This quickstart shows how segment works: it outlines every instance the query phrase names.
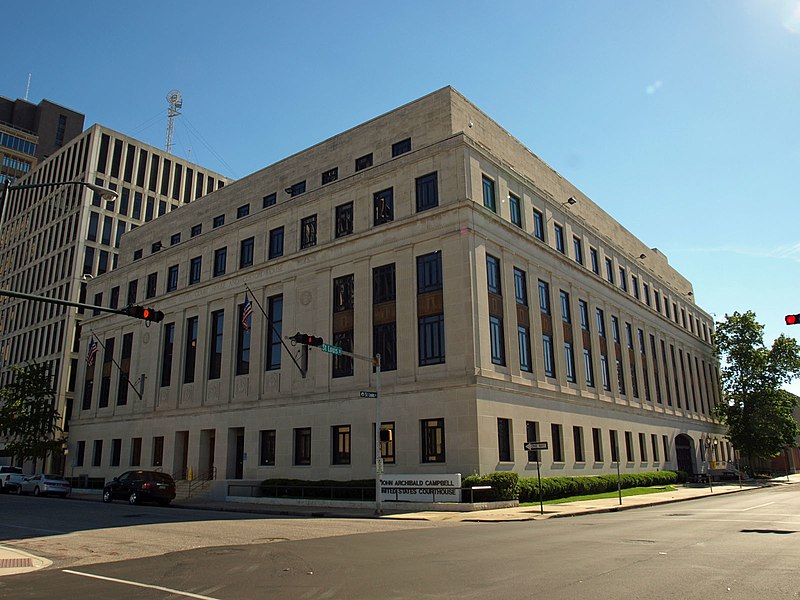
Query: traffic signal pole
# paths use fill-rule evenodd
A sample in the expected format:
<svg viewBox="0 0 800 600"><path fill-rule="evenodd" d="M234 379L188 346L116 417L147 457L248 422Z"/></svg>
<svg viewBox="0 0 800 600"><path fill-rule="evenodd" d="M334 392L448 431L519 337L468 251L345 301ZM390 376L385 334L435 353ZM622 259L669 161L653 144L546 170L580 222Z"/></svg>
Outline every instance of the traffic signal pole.
<svg viewBox="0 0 800 600"><path fill-rule="evenodd" d="M6 296L34 301L80 308L82 309L123 315L128 316L132 316L131 311L134 305L129 305L122 309L114 309L106 307L48 297L0 289L0 296ZM155 321L155 319L144 319L144 317L136 317L149 322Z"/></svg>

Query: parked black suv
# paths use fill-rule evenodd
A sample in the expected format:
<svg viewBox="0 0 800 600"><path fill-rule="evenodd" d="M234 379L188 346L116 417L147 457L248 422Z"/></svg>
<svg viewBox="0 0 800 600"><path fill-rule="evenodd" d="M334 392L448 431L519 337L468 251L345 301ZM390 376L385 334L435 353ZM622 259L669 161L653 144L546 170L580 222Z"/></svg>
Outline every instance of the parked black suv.
<svg viewBox="0 0 800 600"><path fill-rule="evenodd" d="M103 502L108 503L115 499L126 499L131 504L137 504L144 501L152 501L164 506L168 505L175 497L176 493L175 482L171 476L162 472L137 470L125 472L105 485L103 491Z"/></svg>

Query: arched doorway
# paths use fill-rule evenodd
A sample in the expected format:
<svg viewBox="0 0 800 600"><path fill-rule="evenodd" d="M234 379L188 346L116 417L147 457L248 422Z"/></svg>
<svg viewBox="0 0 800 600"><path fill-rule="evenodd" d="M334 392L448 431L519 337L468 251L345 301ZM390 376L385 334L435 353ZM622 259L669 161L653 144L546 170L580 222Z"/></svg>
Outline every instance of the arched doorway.
<svg viewBox="0 0 800 600"><path fill-rule="evenodd" d="M695 466L693 442L692 438L685 434L679 434L675 439L676 456L678 469L684 471L690 475L696 474Z"/></svg>

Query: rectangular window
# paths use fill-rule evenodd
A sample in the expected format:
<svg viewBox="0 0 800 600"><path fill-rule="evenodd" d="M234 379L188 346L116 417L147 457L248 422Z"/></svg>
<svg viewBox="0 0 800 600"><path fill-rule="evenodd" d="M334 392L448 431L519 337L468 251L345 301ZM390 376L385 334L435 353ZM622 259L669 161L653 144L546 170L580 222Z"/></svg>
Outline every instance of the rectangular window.
<svg viewBox="0 0 800 600"><path fill-rule="evenodd" d="M226 270L227 251L227 247L223 247L215 250L214 255L213 277L221 276L225 274Z"/></svg>
<svg viewBox="0 0 800 600"><path fill-rule="evenodd" d="M353 367L353 358L343 355L334 355L332 363L332 377L335 378L352 376L354 372ZM345 351L352 352L353 348L353 330L342 332L334 333L333 340L333 345L341 347Z"/></svg>
<svg viewBox="0 0 800 600"><path fill-rule="evenodd" d="M562 425L558 424L551 424L551 430L552 450L553 462L564 462L563 449L563 444Z"/></svg>
<svg viewBox="0 0 800 600"><path fill-rule="evenodd" d="M549 335L545 334L542 336L543 346L544 370L546 376L551 377L555 377L554 356L554 351L552 337Z"/></svg>
<svg viewBox="0 0 800 600"><path fill-rule="evenodd" d="M575 459L576 462L585 462L584 448L583 441L583 428L578 426L573 426L573 443Z"/></svg>
<svg viewBox="0 0 800 600"><path fill-rule="evenodd" d="M236 375L244 375L249 374L251 339L251 327L244 328L243 324L246 318L245 311L245 304L243 303L238 306L237 336Z"/></svg>
<svg viewBox="0 0 800 600"><path fill-rule="evenodd" d="M573 347L571 342L565 342L564 345L565 358L566 378L568 382L576 383L575 364Z"/></svg>
<svg viewBox="0 0 800 600"><path fill-rule="evenodd" d="M612 338L615 343L620 343L620 337L619 322L617 317L612 315L611 319L612 333Z"/></svg>
<svg viewBox="0 0 800 600"><path fill-rule="evenodd" d="M84 466L85 446L85 441L78 441L76 445L76 449L75 466Z"/></svg>
<svg viewBox="0 0 800 600"><path fill-rule="evenodd" d="M115 342L115 338L106 338L105 343L103 366L100 393L98 403L98 408L103 408L108 406L110 394L110 386L112 374L113 357Z"/></svg>
<svg viewBox="0 0 800 600"><path fill-rule="evenodd" d="M616 430L610 430L609 433L611 452L611 462L619 462L620 460L619 450L618 433Z"/></svg>
<svg viewBox="0 0 800 600"><path fill-rule="evenodd" d="M284 250L284 227L280 227L270 231L269 238L269 258L271 259L283 256Z"/></svg>
<svg viewBox="0 0 800 600"><path fill-rule="evenodd" d="M334 313L352 310L354 306L354 281L352 274L333 279L333 311Z"/></svg>
<svg viewBox="0 0 800 600"><path fill-rule="evenodd" d="M594 462L603 462L602 441L601 433L601 429L597 428L592 428L593 454Z"/></svg>
<svg viewBox="0 0 800 600"><path fill-rule="evenodd" d="M178 285L179 269L179 265L173 265L168 268L167 285L166 292L176 291Z"/></svg>
<svg viewBox="0 0 800 600"><path fill-rule="evenodd" d="M158 273L150 273L147 278L146 295L146 299L152 298L156 296L157 290L157 281Z"/></svg>
<svg viewBox="0 0 800 600"><path fill-rule="evenodd" d="M419 317L419 365L424 366L436 364L440 364L445 362L445 345L444 314Z"/></svg>
<svg viewBox="0 0 800 600"><path fill-rule="evenodd" d="M191 259L190 263L189 280L189 285L195 284L200 281L202 265L202 257L196 257Z"/></svg>
<svg viewBox="0 0 800 600"><path fill-rule="evenodd" d="M264 196L262 203L262 208L267 208L276 205L277 201L277 193L271 193Z"/></svg>
<svg viewBox="0 0 800 600"><path fill-rule="evenodd" d="M98 467L102 465L102 460L103 440L94 440L93 448L92 463L92 467Z"/></svg>
<svg viewBox="0 0 800 600"><path fill-rule="evenodd" d="M142 437L131 438L131 447L130 462L130 466L140 466L141 462L142 441Z"/></svg>
<svg viewBox="0 0 800 600"><path fill-rule="evenodd" d="M163 466L164 436L158 436L153 438L152 453L152 466Z"/></svg>
<svg viewBox="0 0 800 600"><path fill-rule="evenodd" d="M504 341L503 322L502 318L494 315L489 315L491 349L491 355L492 363L503 366L505 365L504 348Z"/></svg>
<svg viewBox="0 0 800 600"><path fill-rule="evenodd" d="M601 353L600 357L601 369L602 381L604 390L609 391L611 390L610 381L610 375L608 361L606 354Z"/></svg>
<svg viewBox="0 0 800 600"><path fill-rule="evenodd" d="M373 326L373 352L381 355L381 368L382 372L396 370L397 366L397 341L396 322L391 322Z"/></svg>
<svg viewBox="0 0 800 600"><path fill-rule="evenodd" d="M195 372L195 365L198 334L198 317L189 317L186 322L186 343L184 357L184 383L190 383L194 382Z"/></svg>
<svg viewBox="0 0 800 600"><path fill-rule="evenodd" d="M195 237L201 234L202 232L202 224L193 225L190 231L190 237Z"/></svg>
<svg viewBox="0 0 800 600"><path fill-rule="evenodd" d="M487 278L488 292L496 294L501 294L501 285L500 262L499 258L486 254L487 270Z"/></svg>
<svg viewBox="0 0 800 600"><path fill-rule="evenodd" d="M217 228L225 224L225 215L223 214L217 216L213 218L212 224L213 228Z"/></svg>
<svg viewBox="0 0 800 600"><path fill-rule="evenodd" d="M484 206L494 212L496 212L495 187L495 182L484 175L482 178L483 200Z"/></svg>
<svg viewBox="0 0 800 600"><path fill-rule="evenodd" d="M138 280L133 280L129 282L128 288L127 303L130 304L136 304L137 296Z"/></svg>
<svg viewBox="0 0 800 600"><path fill-rule="evenodd" d="M162 352L161 371L161 387L168 387L171 383L171 372L173 355L175 327L175 323L169 323L164 325L164 343Z"/></svg>
<svg viewBox="0 0 800 600"><path fill-rule="evenodd" d="M526 421L526 442L534 442L539 441L539 427L538 422L532 421ZM527 458L528 462L538 462L540 459L540 451L527 451Z"/></svg>
<svg viewBox="0 0 800 600"><path fill-rule="evenodd" d="M378 192L373 195L374 221L374 225L378 225L390 222L394 220L393 195L393 188L389 188Z"/></svg>
<svg viewBox="0 0 800 600"><path fill-rule="evenodd" d="M269 337L269 342L267 347L266 370L279 370L281 366L281 357L282 313L283 301L282 294L268 298L268 318L271 325Z"/></svg>
<svg viewBox="0 0 800 600"><path fill-rule="evenodd" d="M306 466L311 465L311 428L294 428L294 460L293 464L299 466Z"/></svg>
<svg viewBox="0 0 800 600"><path fill-rule="evenodd" d="M657 312L661 313L661 302L660 295L659 291L655 290L654 291L654 298L655 308Z"/></svg>
<svg viewBox="0 0 800 600"><path fill-rule="evenodd" d="M392 157L398 156L411 150L411 138L407 138L393 144L392 145Z"/></svg>
<svg viewBox="0 0 800 600"><path fill-rule="evenodd" d="M555 246L557 251L563 254L565 253L565 242L563 226L554 223L555 242Z"/></svg>
<svg viewBox="0 0 800 600"><path fill-rule="evenodd" d="M351 429L350 425L332 426L332 464L337 465L349 465L351 462Z"/></svg>
<svg viewBox="0 0 800 600"><path fill-rule="evenodd" d="M336 207L335 216L335 237L339 238L353 233L353 203L351 202Z"/></svg>
<svg viewBox="0 0 800 600"><path fill-rule="evenodd" d="M649 306L651 305L651 301L650 288L648 284L644 283L643 286L644 300L646 305Z"/></svg>
<svg viewBox="0 0 800 600"><path fill-rule="evenodd" d="M209 346L209 380L219 379L221 374L223 339L224 310L219 310L211 313L211 324Z"/></svg>
<svg viewBox="0 0 800 600"><path fill-rule="evenodd" d="M547 315L551 314L550 304L549 285L548 283L541 280L538 281L539 294L539 298L540 308L541 312Z"/></svg>
<svg viewBox="0 0 800 600"><path fill-rule="evenodd" d="M498 460L501 462L512 462L511 436L511 423L510 419L502 418L497 418L498 440Z"/></svg>
<svg viewBox="0 0 800 600"><path fill-rule="evenodd" d="M253 265L254 253L254 238L250 237L241 241L240 246L240 256L239 254L240 261L239 268L245 268Z"/></svg>
<svg viewBox="0 0 800 600"><path fill-rule="evenodd" d="M323 172L321 175L321 185L325 185L333 182L338 179L338 167L335 167Z"/></svg>
<svg viewBox="0 0 800 600"><path fill-rule="evenodd" d="M544 241L544 222L543 213L536 209L533 209L534 231L534 236L538 239Z"/></svg>
<svg viewBox="0 0 800 600"><path fill-rule="evenodd" d="M509 200L510 214L511 222L518 227L522 228L522 220L520 204L520 199L513 194L509 194Z"/></svg>
<svg viewBox="0 0 800 600"><path fill-rule="evenodd" d="M598 333L599 337L605 337L606 333L605 334L604 311L598 307L596 310L596 314Z"/></svg>
<svg viewBox="0 0 800 600"><path fill-rule="evenodd" d="M656 434L651 434L651 446L653 458L653 461L656 463L660 462L659 451L658 440Z"/></svg>
<svg viewBox="0 0 800 600"><path fill-rule="evenodd" d="M396 297L395 274L395 263L392 263L378 267L373 268L373 304L380 304L395 301Z"/></svg>
<svg viewBox="0 0 800 600"><path fill-rule="evenodd" d="M248 216L250 212L250 206L248 203L237 208L237 218L242 218Z"/></svg>
<svg viewBox="0 0 800 600"><path fill-rule="evenodd" d="M520 371L532 372L531 346L530 337L530 333L528 328L520 325L518 328L518 339L520 359Z"/></svg>
<svg viewBox="0 0 800 600"><path fill-rule="evenodd" d="M514 269L515 297L516 303L523 306L527 306L528 303L527 298L527 291L526 276L525 272L515 267Z"/></svg>
<svg viewBox="0 0 800 600"><path fill-rule="evenodd" d="M380 440L381 456L385 463L389 464L393 464L396 462L395 455L395 422L382 422L380 432ZM372 429L373 431L373 443L371 447L374 447L374 423Z"/></svg>
<svg viewBox="0 0 800 600"><path fill-rule="evenodd" d="M119 286L116 286L111 289L111 292L109 302L109 308L115 309L118 308L119 300L119 296L120 290Z"/></svg>
<svg viewBox="0 0 800 600"><path fill-rule="evenodd" d="M560 298L561 304L562 320L566 323L571 323L571 317L570 300L568 292L560 289Z"/></svg>
<svg viewBox="0 0 800 600"><path fill-rule="evenodd" d="M438 190L437 173L432 173L416 179L416 211L421 212L438 206Z"/></svg>
<svg viewBox="0 0 800 600"><path fill-rule="evenodd" d="M122 439L112 439L111 449L111 453L110 466L116 467L120 466L121 458L121 451Z"/></svg>
<svg viewBox="0 0 800 600"><path fill-rule="evenodd" d="M181 233L176 233L171 235L170 240L170 244L171 246L179 244L181 240Z"/></svg>
<svg viewBox="0 0 800 600"><path fill-rule="evenodd" d="M306 181L304 180L293 184L285 190L290 197L293 197L300 194L304 193L306 190Z"/></svg>
<svg viewBox="0 0 800 600"><path fill-rule="evenodd" d="M637 300L640 299L640 295L639 282L638 278L636 276L632 275L631 280L633 291L634 296Z"/></svg>
<svg viewBox="0 0 800 600"><path fill-rule="evenodd" d="M421 421L421 462L426 463L441 463L445 462L445 427L444 418L436 419L425 419Z"/></svg>
<svg viewBox="0 0 800 600"><path fill-rule="evenodd" d="M606 274L606 278L613 286L614 282L613 264L611 258L605 258Z"/></svg>
<svg viewBox="0 0 800 600"><path fill-rule="evenodd" d="M586 301L579 299L579 308L580 324L582 329L589 332L588 313L588 305Z"/></svg>
<svg viewBox="0 0 800 600"><path fill-rule="evenodd" d="M627 281L627 276L625 268L619 266L619 285L622 290L627 292L628 288Z"/></svg>
<svg viewBox="0 0 800 600"><path fill-rule="evenodd" d="M260 430L259 451L259 466L271 466L275 465L276 447L276 430Z"/></svg>
<svg viewBox="0 0 800 600"><path fill-rule="evenodd" d="M301 234L300 247L302 249L315 246L317 243L317 214L302 218L300 225Z"/></svg>
<svg viewBox="0 0 800 600"><path fill-rule="evenodd" d="M587 387L595 387L593 368L592 357L590 348L584 348L583 351L584 361L585 379Z"/></svg>
<svg viewBox="0 0 800 600"><path fill-rule="evenodd" d="M590 247L590 256L591 268L594 273L599 275L599 264L598 253L596 249Z"/></svg>
<svg viewBox="0 0 800 600"><path fill-rule="evenodd" d="M671 461L671 457L669 447L669 440L667 435L662 435L662 442L664 453L664 463L668 463Z"/></svg>
<svg viewBox="0 0 800 600"><path fill-rule="evenodd" d="M632 432L626 430L625 435L626 456L627 462L633 462L635 459L634 454L633 441L633 437Z"/></svg>
<svg viewBox="0 0 800 600"><path fill-rule="evenodd" d="M583 259L582 240L577 237L573 237L574 258L577 263L583 265Z"/></svg>
<svg viewBox="0 0 800 600"><path fill-rule="evenodd" d="M437 251L429 254L421 255L417 257L417 272L418 294L441 290L443 281L442 276L442 261L441 252Z"/></svg>
<svg viewBox="0 0 800 600"><path fill-rule="evenodd" d="M639 442L639 446L640 458L641 462L647 462L647 452L646 437L644 433L638 433Z"/></svg>
<svg viewBox="0 0 800 600"><path fill-rule="evenodd" d="M370 153L361 157L360 157L355 160L355 171L359 171L371 167L373 163L373 157L372 153Z"/></svg>

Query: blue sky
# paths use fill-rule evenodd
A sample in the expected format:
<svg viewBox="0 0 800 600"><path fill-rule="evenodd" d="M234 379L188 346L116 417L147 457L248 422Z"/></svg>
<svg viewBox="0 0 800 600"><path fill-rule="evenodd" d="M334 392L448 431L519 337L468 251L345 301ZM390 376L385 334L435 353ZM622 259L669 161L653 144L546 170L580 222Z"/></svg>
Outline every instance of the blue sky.
<svg viewBox="0 0 800 600"><path fill-rule="evenodd" d="M696 302L719 319L731 311L752 309L766 326L767 342L783 332L798 337L800 328L784 326L783 315L800 311L797 276L800 265L800 0L578 0L349 2L144 1L135 3L31 0L14 8L15 18L0 33L4 55L2 95L22 98L31 72L30 101L49 99L87 114L87 125L97 122L160 147L164 146L167 92L177 88L184 96L183 115L176 120L176 153L237 179L306 147L450 83L652 248L657 246L694 285Z"/></svg>

